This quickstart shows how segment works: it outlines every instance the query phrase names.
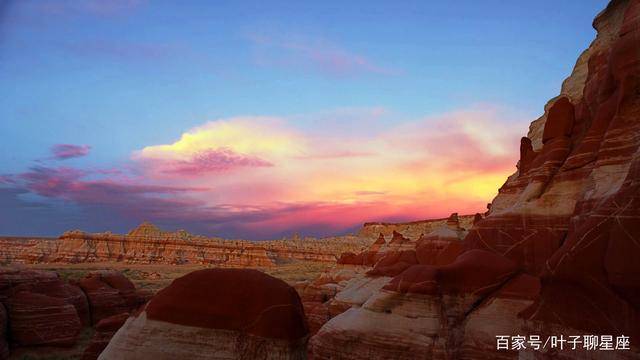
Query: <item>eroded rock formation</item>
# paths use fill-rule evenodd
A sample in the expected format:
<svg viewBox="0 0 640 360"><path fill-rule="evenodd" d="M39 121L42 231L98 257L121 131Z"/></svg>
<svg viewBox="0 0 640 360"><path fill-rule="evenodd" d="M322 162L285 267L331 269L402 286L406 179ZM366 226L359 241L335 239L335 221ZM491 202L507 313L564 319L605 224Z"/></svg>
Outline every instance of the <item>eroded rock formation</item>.
<svg viewBox="0 0 640 360"><path fill-rule="evenodd" d="M73 305L69 304L63 299L26 291L20 291L11 297L7 303L10 322L10 336L11 342L21 346L47 345L72 346L76 341L82 326L80 319Z"/></svg>
<svg viewBox="0 0 640 360"><path fill-rule="evenodd" d="M0 238L0 259L7 263L53 263L122 262L142 264L196 264L243 267L270 267L282 262L297 260L324 262L335 262L340 254L347 251L359 251L373 242L366 238L351 235L318 239L295 237L288 239L255 242L242 240L229 240L193 235L181 230L174 232L163 231L149 223L144 223L126 235L113 234L108 232L95 234L78 231L68 231L57 239L41 238Z"/></svg>
<svg viewBox="0 0 640 360"><path fill-rule="evenodd" d="M462 239L467 233L460 225L457 214L453 214L447 220L442 222L429 233L413 239L402 236L396 232L394 241L384 242L384 234L366 251L357 255L374 254L377 260L372 264L345 261L351 257L342 257L334 272L350 268L353 273L336 294L325 302L325 307L329 309L328 321L310 341L310 351L316 359L338 359L342 358L365 359L371 358L380 359L412 359L419 355L430 359L436 334L440 326L435 302L427 302L419 291L407 293L406 289L399 291L397 287L421 282L412 280L411 273L428 267L426 263L446 264L453 261L463 250Z"/></svg>
<svg viewBox="0 0 640 360"><path fill-rule="evenodd" d="M447 217L442 219L433 219L402 223L369 222L364 224L358 233L359 236L375 239L381 234L386 237L392 237L394 232L396 232L408 238L414 239L419 238L421 234L427 234L440 227L446 224L449 219ZM465 229L469 229L473 223L474 215L460 215L459 220L460 226Z"/></svg>
<svg viewBox="0 0 640 360"><path fill-rule="evenodd" d="M60 278L57 273L50 271L13 268L0 268L0 359L7 359L10 347L25 351L32 349L36 351L43 346L68 348L77 344L81 331L86 327L91 325L91 318L96 322L114 311L134 312L146 299L139 296L132 283L117 271L104 271L91 273L77 283L70 283ZM86 359L93 358L89 354ZM96 284L100 286L86 286Z"/></svg>
<svg viewBox="0 0 640 360"><path fill-rule="evenodd" d="M206 269L193 272L175 281L156 295L141 313L128 319L124 326L119 329L99 359L175 359L179 358L200 359L302 359L306 357L306 344L308 332L301 301L296 291L284 282L255 270L243 269Z"/></svg>
<svg viewBox="0 0 640 360"><path fill-rule="evenodd" d="M123 313L129 312L142 305L144 298L139 296L133 283L119 272L115 271L95 271L90 273L78 282L78 286L83 290L86 295L91 311L91 320L94 325L106 318Z"/></svg>
<svg viewBox="0 0 640 360"><path fill-rule="evenodd" d="M640 0L613 0L593 23L599 35L580 57L570 77L563 83L561 94L549 102L542 117L531 124L528 136L522 139L518 169L503 185L485 217L476 216L462 244L438 246L438 241L422 241L416 248L417 264L409 265L413 258L400 256L393 263L403 270L379 289L327 322L311 340L311 350L315 359L445 358L449 359L550 358L580 359L599 356L582 349L563 351L557 349L496 351L496 334L538 335L543 338L553 335L627 335L632 339L640 337L640 263L635 259L640 251ZM630 359L640 357L639 345L632 343L630 350L612 352L610 358ZM398 270L387 272L369 271L369 279L375 279ZM373 268L390 265L378 260ZM341 298L341 291L333 299Z"/></svg>

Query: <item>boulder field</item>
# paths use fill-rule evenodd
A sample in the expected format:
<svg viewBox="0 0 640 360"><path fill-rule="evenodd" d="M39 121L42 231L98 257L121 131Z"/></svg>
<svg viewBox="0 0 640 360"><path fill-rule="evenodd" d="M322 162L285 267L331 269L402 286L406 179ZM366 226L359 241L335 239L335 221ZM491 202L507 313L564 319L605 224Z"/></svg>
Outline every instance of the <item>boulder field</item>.
<svg viewBox="0 0 640 360"><path fill-rule="evenodd" d="M146 302L147 298L137 292L133 284L119 272L111 271L94 271L76 282L68 282L59 277L57 273L51 271L9 268L0 268L0 359L7 359L14 349L35 349L67 348L77 344L81 331L95 324L99 331L101 320L116 313L126 313L134 311ZM96 359L99 352L94 351L92 355L85 355L85 360Z"/></svg>

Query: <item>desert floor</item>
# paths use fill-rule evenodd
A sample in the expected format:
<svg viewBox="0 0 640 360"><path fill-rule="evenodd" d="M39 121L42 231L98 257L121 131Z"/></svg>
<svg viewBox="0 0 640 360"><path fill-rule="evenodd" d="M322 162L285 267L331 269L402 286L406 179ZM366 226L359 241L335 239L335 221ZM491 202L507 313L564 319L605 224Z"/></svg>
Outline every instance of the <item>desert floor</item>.
<svg viewBox="0 0 640 360"><path fill-rule="evenodd" d="M64 279L79 279L90 271L104 269L114 269L122 272L139 288L155 292L167 286L175 279L193 271L214 266L199 265L139 264L132 264L116 262L108 263L95 263L61 264L57 263L24 265L29 268L51 270L58 272ZM291 261L282 263L274 267L261 268L257 269L285 281L291 285L301 281L313 279L330 266L330 263L303 261Z"/></svg>

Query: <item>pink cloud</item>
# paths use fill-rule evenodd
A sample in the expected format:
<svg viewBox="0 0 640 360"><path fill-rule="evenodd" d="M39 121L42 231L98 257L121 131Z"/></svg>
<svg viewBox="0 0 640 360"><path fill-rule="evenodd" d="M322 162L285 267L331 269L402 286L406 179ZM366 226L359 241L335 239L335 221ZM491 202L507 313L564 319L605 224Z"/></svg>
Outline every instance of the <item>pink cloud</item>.
<svg viewBox="0 0 640 360"><path fill-rule="evenodd" d="M422 204L395 204L389 199L383 199L379 201L364 201L348 204L325 202L289 203L276 203L246 212L236 213L225 220L227 226L233 226L252 237L264 238L274 234L290 233L296 231L311 235L321 235L341 233L348 231L356 231L359 226L365 222L371 221L398 222L412 221L430 218L440 218L448 216L453 212L472 213L483 209L487 202L466 202L461 206L458 198L450 203L443 202L439 199L430 200L425 196Z"/></svg>
<svg viewBox="0 0 640 360"><path fill-rule="evenodd" d="M256 156L240 154L228 148L223 147L216 149L209 149L197 152L188 160L152 160L152 162L159 166L162 172L187 176L195 176L209 173L222 172L244 167L271 167L273 164Z"/></svg>
<svg viewBox="0 0 640 360"><path fill-rule="evenodd" d="M82 157L88 155L91 149L90 145L87 145L61 144L56 144L51 147L51 152L54 159L60 160L64 160L72 158Z"/></svg>
<svg viewBox="0 0 640 360"><path fill-rule="evenodd" d="M293 157L299 159L330 159L351 158L368 157L377 155L373 152L357 151L347 150L342 151L331 151L314 153L307 155L302 155Z"/></svg>
<svg viewBox="0 0 640 360"><path fill-rule="evenodd" d="M280 66L289 68L293 66L314 70L326 75L337 77L353 76L363 73L372 73L382 75L396 75L401 72L396 69L379 65L362 55L346 50L335 44L323 39L300 36L272 37L261 34L253 34L248 37L254 45L255 54L255 60L259 65Z"/></svg>
<svg viewBox="0 0 640 360"><path fill-rule="evenodd" d="M0 175L0 184L8 184L6 185L14 184L15 182L15 180L13 176L11 175Z"/></svg>
<svg viewBox="0 0 640 360"><path fill-rule="evenodd" d="M390 146L419 154L417 158L403 163L406 169L435 168L446 173L462 174L502 172L514 171L519 152L519 140L525 130L528 122L505 110L490 106L480 105L469 109L456 111L439 116L428 118L424 120L394 129L386 138Z"/></svg>

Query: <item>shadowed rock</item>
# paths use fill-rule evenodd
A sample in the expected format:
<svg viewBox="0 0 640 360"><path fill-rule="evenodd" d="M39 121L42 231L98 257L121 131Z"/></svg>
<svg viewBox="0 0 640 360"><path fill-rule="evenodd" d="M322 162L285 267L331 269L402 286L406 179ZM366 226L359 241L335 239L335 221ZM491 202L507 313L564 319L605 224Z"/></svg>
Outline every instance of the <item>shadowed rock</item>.
<svg viewBox="0 0 640 360"><path fill-rule="evenodd" d="M111 316L133 311L139 307L144 301L139 296L132 282L119 272L105 270L107 271L94 271L78 281L78 284L86 294L89 304L91 312L91 319L93 324L97 324L101 320Z"/></svg>
<svg viewBox="0 0 640 360"><path fill-rule="evenodd" d="M99 359L174 359L179 358L202 359L301 359L306 357L306 343L308 330L301 301L295 289L280 280L255 270L241 269L207 269L193 272L176 280L168 287L159 292L138 316L129 319L117 333L101 355Z"/></svg>
<svg viewBox="0 0 640 360"><path fill-rule="evenodd" d="M26 291L21 291L10 298L8 302L8 309L10 325L9 333L12 342L21 346L45 345L62 346L70 346L75 343L82 326L74 306L61 299Z"/></svg>

